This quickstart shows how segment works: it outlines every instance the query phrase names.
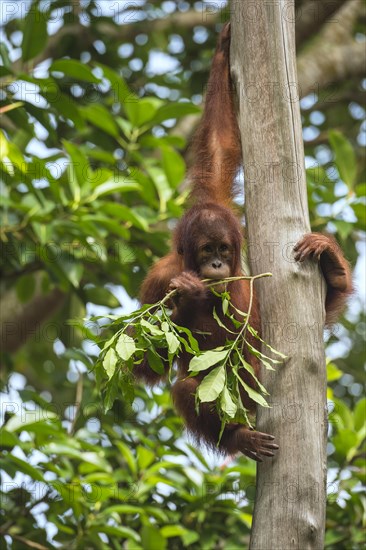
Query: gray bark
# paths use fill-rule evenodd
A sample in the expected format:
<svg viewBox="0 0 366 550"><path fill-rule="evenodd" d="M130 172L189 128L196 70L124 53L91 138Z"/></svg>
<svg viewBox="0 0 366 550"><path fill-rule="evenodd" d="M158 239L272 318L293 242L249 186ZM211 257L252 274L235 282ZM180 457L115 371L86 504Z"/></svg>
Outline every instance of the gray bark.
<svg viewBox="0 0 366 550"><path fill-rule="evenodd" d="M325 518L326 448L326 375L323 339L325 288L317 264L309 261L302 264L294 263L292 250L295 243L310 230L308 211L299 101L297 87L294 29L294 2L280 0L272 3L257 3L255 21L247 15L248 2L239 1L232 4L232 29L231 66L237 94L244 163L246 212L250 266L253 274L271 271L274 277L259 282L257 288L260 304L263 339L286 355L288 359L273 372L263 370L262 379L270 394L271 409L259 408L257 414L257 430L274 434L280 447L276 457L258 465L257 490L250 548L260 550L323 549Z"/></svg>

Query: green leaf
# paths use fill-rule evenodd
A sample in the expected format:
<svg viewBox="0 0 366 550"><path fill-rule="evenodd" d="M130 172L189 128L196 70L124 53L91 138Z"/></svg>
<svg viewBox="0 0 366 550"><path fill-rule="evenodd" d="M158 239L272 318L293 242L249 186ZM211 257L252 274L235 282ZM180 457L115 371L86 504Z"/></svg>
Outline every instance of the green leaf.
<svg viewBox="0 0 366 550"><path fill-rule="evenodd" d="M43 475L39 469L30 465L29 463L17 457L12 454L8 454L5 460L8 460L15 464L19 472L28 475L33 479L37 481L44 481Z"/></svg>
<svg viewBox="0 0 366 550"><path fill-rule="evenodd" d="M190 451L198 460L203 467L204 470L205 468L208 472L211 468L206 460L206 456L204 455L205 451L203 448L199 449L194 445L187 443L187 447L188 446Z"/></svg>
<svg viewBox="0 0 366 550"><path fill-rule="evenodd" d="M90 104L81 108L81 113L83 117L91 123L105 132L116 138L119 136L119 132L118 127L114 119L110 113L104 105L98 104Z"/></svg>
<svg viewBox="0 0 366 550"><path fill-rule="evenodd" d="M148 98L143 98L138 101L125 101L124 104L125 111L128 117L132 124L136 127L140 127L153 119L159 108L163 103L161 99L150 97L146 97Z"/></svg>
<svg viewBox="0 0 366 550"><path fill-rule="evenodd" d="M178 536L182 537L187 534L187 529L180 525L167 525L163 527L160 529L162 535L166 538L178 537Z"/></svg>
<svg viewBox="0 0 366 550"><path fill-rule="evenodd" d="M4 78L2 77L12 75L12 71L8 68L4 66L0 66L0 78ZM1 48L2 44L0 44L0 57L2 58L1 52Z"/></svg>
<svg viewBox="0 0 366 550"><path fill-rule="evenodd" d="M227 414L229 418L233 418L235 415L237 410L237 406L232 399L231 395L227 387L225 386L221 395L220 406L221 404L221 409Z"/></svg>
<svg viewBox="0 0 366 550"><path fill-rule="evenodd" d="M151 349L147 349L147 358L149 366L151 367L153 371L157 373L162 375L164 372L164 365L162 360L158 354Z"/></svg>
<svg viewBox="0 0 366 550"><path fill-rule="evenodd" d="M356 431L358 431L362 429L365 425L366 421L366 398L361 398L356 404L354 410L354 424Z"/></svg>
<svg viewBox="0 0 366 550"><path fill-rule="evenodd" d="M349 429L340 429L336 435L332 439L332 441L335 446L337 453L343 457L347 458L351 455L353 456L358 444L358 439L357 434L353 431Z"/></svg>
<svg viewBox="0 0 366 550"><path fill-rule="evenodd" d="M156 453L151 450L147 448L140 445L137 448L137 460L140 470L143 470L150 466L154 461L156 457Z"/></svg>
<svg viewBox="0 0 366 550"><path fill-rule="evenodd" d="M103 409L105 414L111 409L115 401L121 394L119 385L118 380L119 371L115 370L114 374L112 376L109 380L103 398Z"/></svg>
<svg viewBox="0 0 366 550"><path fill-rule="evenodd" d="M18 437L14 434L10 432L9 432L2 427L1 429L0 427L0 438L1 446L4 447L8 447L12 448L18 445L19 441ZM5 406L4 409L5 411Z"/></svg>
<svg viewBox="0 0 366 550"><path fill-rule="evenodd" d="M134 135L134 128L132 124L127 120L121 117L116 117L116 121L119 127L127 138L131 140Z"/></svg>
<svg viewBox="0 0 366 550"><path fill-rule="evenodd" d="M192 114L197 114L197 115L201 113L201 109L191 103L187 102L181 102L177 103L173 103L165 105L159 109L158 113L154 118L155 123L163 122L165 120L171 119L175 119Z"/></svg>
<svg viewBox="0 0 366 550"><path fill-rule="evenodd" d="M79 483L74 483L72 491L70 491L70 487L69 483L65 483L60 479L51 480L49 483L57 492L61 497L64 502L72 508L75 514L81 514L82 512L80 505L80 499L82 498L81 491L81 487ZM64 527L61 532L65 532ZM61 525L65 525L61 522L60 520Z"/></svg>
<svg viewBox="0 0 366 550"><path fill-rule="evenodd" d="M30 432L33 430L36 425L45 426L45 430L48 427L49 423L58 421L58 416L54 413L50 411L39 409L35 411L22 411L25 413L21 416L13 415L7 422L4 427L8 432L16 432L26 430Z"/></svg>
<svg viewBox="0 0 366 550"><path fill-rule="evenodd" d="M102 516L111 517L111 515L115 513L122 514L131 514L133 515L137 514L144 515L145 512L143 507L129 504L117 504L108 507L102 510L101 514Z"/></svg>
<svg viewBox="0 0 366 550"><path fill-rule="evenodd" d="M101 68L105 77L109 80L112 86L112 92L114 96L121 104L137 102L139 101L139 98L131 91L123 78L118 73L114 71L109 67L98 62L97 66Z"/></svg>
<svg viewBox="0 0 366 550"><path fill-rule="evenodd" d="M269 395L267 391L263 385L261 383L257 377L253 368L244 358L240 353L239 358L239 359L246 371L250 373L252 377L258 386L261 392L266 395Z"/></svg>
<svg viewBox="0 0 366 550"><path fill-rule="evenodd" d="M267 369L272 370L274 370L273 366L268 362L270 362L276 364L281 364L281 361L271 358L262 353L251 345L246 339L245 343L247 347L251 354L252 354L256 357L265 365Z"/></svg>
<svg viewBox="0 0 366 550"><path fill-rule="evenodd" d="M189 371L194 372L199 372L205 370L221 361L225 360L229 352L225 349L220 351L214 350L210 350L206 351L200 355L192 358L189 364Z"/></svg>
<svg viewBox="0 0 366 550"><path fill-rule="evenodd" d="M287 359L287 356L280 352L276 350L267 343L260 337L258 333L254 328L249 325L248 324L248 329L251 334L263 344L273 353L277 355L283 359Z"/></svg>
<svg viewBox="0 0 366 550"><path fill-rule="evenodd" d="M155 148L159 149L166 146L171 147L175 149L184 149L186 146L186 141L183 137L170 135L156 137L150 134L146 134L140 137L139 144L144 147L155 149Z"/></svg>
<svg viewBox="0 0 366 550"><path fill-rule="evenodd" d="M180 342L178 338L176 337L174 333L170 332L166 332L165 335L168 344L168 348L169 352L173 355L179 350L180 346Z"/></svg>
<svg viewBox="0 0 366 550"><path fill-rule="evenodd" d="M189 548L194 543L200 540L200 533L190 530L186 530L186 533L182 535L182 541L185 547Z"/></svg>
<svg viewBox="0 0 366 550"><path fill-rule="evenodd" d="M136 227L146 232L148 231L149 227L147 220L132 208L125 205L109 202L107 202L101 205L100 211L111 215L117 219L120 220L129 222Z"/></svg>
<svg viewBox="0 0 366 550"><path fill-rule="evenodd" d="M128 361L132 357L136 350L136 346L133 338L123 332L117 341L116 350L118 354L124 361Z"/></svg>
<svg viewBox="0 0 366 550"><path fill-rule="evenodd" d="M109 379L111 379L115 372L115 371L117 364L118 359L116 353L112 347L111 349L109 349L105 356L103 360L103 367Z"/></svg>
<svg viewBox="0 0 366 550"><path fill-rule="evenodd" d="M89 163L87 158L77 146L72 143L65 140L61 140L70 158L69 171L69 183L75 204L79 204L81 197L81 188L84 186L88 188L90 187L88 180L88 176L90 176L91 171Z"/></svg>
<svg viewBox="0 0 366 550"><path fill-rule="evenodd" d="M118 333L116 333L109 339L105 342L103 346L102 351L105 351L115 343L118 336Z"/></svg>
<svg viewBox="0 0 366 550"><path fill-rule="evenodd" d="M333 424L339 429L347 429L351 431L354 430L354 419L351 411L344 401L340 399L333 398L334 408L329 415L329 421Z"/></svg>
<svg viewBox="0 0 366 550"><path fill-rule="evenodd" d="M157 326L150 323L145 319L141 319L140 323L142 327L144 327L147 331L150 334L154 336L164 336L164 335L163 331L158 328Z"/></svg>
<svg viewBox="0 0 366 550"><path fill-rule="evenodd" d="M126 462L132 474L136 474L137 472L137 465L135 457L128 446L123 442L121 441L116 441L115 444L122 456Z"/></svg>
<svg viewBox="0 0 366 550"><path fill-rule="evenodd" d="M72 99L71 97L61 92L55 82L52 89L57 89L56 93L44 91L42 89L42 94L48 101L51 105L51 110L55 111L63 117L72 121L77 129L83 129L86 124L80 113L76 103Z"/></svg>
<svg viewBox="0 0 366 550"><path fill-rule="evenodd" d="M20 169L25 165L25 160L22 154L17 146L9 140L7 138L4 133L0 129L0 159L4 160L8 157L14 166ZM13 173L13 169L9 168L8 163L5 166L9 173Z"/></svg>
<svg viewBox="0 0 366 550"><path fill-rule="evenodd" d="M247 384L244 381L236 371L233 371L235 375L238 379L240 383L246 391L251 399L257 403L264 407L269 407L268 403L267 402L262 395L261 395Z"/></svg>
<svg viewBox="0 0 366 550"><path fill-rule="evenodd" d="M353 232L354 227L353 223L347 222L343 220L332 220L332 222L336 227L337 231L342 239L346 240L348 236Z"/></svg>
<svg viewBox="0 0 366 550"><path fill-rule="evenodd" d="M105 288L101 287L89 287L84 289L85 296L87 301L99 305L103 305L108 307L112 309L120 306L119 300L113 295L111 291Z"/></svg>
<svg viewBox="0 0 366 550"><path fill-rule="evenodd" d="M83 452L78 447L78 443L71 439L69 439L62 443L56 442L52 442L44 446L42 450L49 455L56 455L64 457L69 457L85 463L91 466L94 471L100 470L108 473L112 472L112 468L108 461L103 456L103 451L94 452L90 451Z"/></svg>
<svg viewBox="0 0 366 550"><path fill-rule="evenodd" d="M99 185L94 189L92 194L88 202L92 202L96 199L102 196L114 193L121 192L136 191L140 191L141 189L140 185L136 182L130 181L127 178L119 177L114 180L111 180Z"/></svg>
<svg viewBox="0 0 366 550"><path fill-rule="evenodd" d="M50 72L59 72L63 73L72 79L85 81L97 84L101 80L95 76L90 68L81 62L74 59L61 59L53 62L50 68Z"/></svg>
<svg viewBox="0 0 366 550"><path fill-rule="evenodd" d="M142 545L144 550L165 550L167 546L166 545L166 541L160 532L157 528L150 525L143 525L141 532Z"/></svg>
<svg viewBox="0 0 366 550"><path fill-rule="evenodd" d="M22 57L24 62L34 58L39 53L43 50L47 39L47 14L44 10L40 11L35 5L31 5L28 13L24 21L24 28L22 44Z"/></svg>
<svg viewBox="0 0 366 550"><path fill-rule="evenodd" d="M61 253L57 259L56 262L69 282L76 288L78 288L81 279L84 271L84 266L80 263L73 259L69 254L65 253Z"/></svg>
<svg viewBox="0 0 366 550"><path fill-rule="evenodd" d="M366 209L364 204L358 203L359 204L354 204L353 203L352 208L356 217L358 221L358 225L362 231L363 231L366 225Z"/></svg>
<svg viewBox="0 0 366 550"><path fill-rule="evenodd" d="M185 175L186 168L185 163L181 155L172 148L166 146L162 148L162 164L170 185L174 190L183 180Z"/></svg>
<svg viewBox="0 0 366 550"><path fill-rule="evenodd" d="M216 400L222 391L224 387L226 378L225 367L221 366L214 369L207 375L205 377L200 384L197 390L197 394L200 402L210 402Z"/></svg>
<svg viewBox="0 0 366 550"><path fill-rule="evenodd" d="M193 336L190 330L185 327L182 327L173 323L173 325L178 332L179 333L181 332L187 335L188 340L190 348L195 353L199 353L200 351L198 341ZM186 349L187 349L186 339L180 336L179 337L180 341L182 342Z"/></svg>
<svg viewBox="0 0 366 550"><path fill-rule="evenodd" d="M130 240L130 231L124 226L109 217L101 215L88 214L84 214L81 219L80 223L85 226L88 222L92 222L90 224L97 233L99 238L101 236L105 236L108 234L114 234L120 237L124 240ZM99 247L99 254L101 250Z"/></svg>
<svg viewBox="0 0 366 550"><path fill-rule="evenodd" d="M328 362L326 366L327 370L327 378L328 382L332 382L338 380L343 374L341 370L333 363L332 362Z"/></svg>
<svg viewBox="0 0 366 550"><path fill-rule="evenodd" d="M329 130L329 140L335 155L335 162L340 174L341 179L351 188L355 182L357 171L357 162L355 152L350 142L345 138L341 132L334 130Z"/></svg>
<svg viewBox="0 0 366 550"><path fill-rule="evenodd" d="M358 183L355 189L356 196L360 198L366 196L366 183L362 182L364 183Z"/></svg>
<svg viewBox="0 0 366 550"><path fill-rule="evenodd" d="M166 208L167 202L172 196L172 190L169 184L166 174L160 168L153 166L147 166L146 168L148 173L152 179L159 197L160 203L160 209L162 212L166 212Z"/></svg>
<svg viewBox="0 0 366 550"><path fill-rule="evenodd" d="M32 297L33 297L36 286L35 279L32 274L26 274L17 279L16 284L16 290L17 296L20 302L23 303L29 302Z"/></svg>
<svg viewBox="0 0 366 550"><path fill-rule="evenodd" d="M217 313L215 307L213 310L213 317L221 328L225 329L228 332L232 334L237 334L233 331L229 330L226 326L221 320Z"/></svg>
<svg viewBox="0 0 366 550"><path fill-rule="evenodd" d="M126 538L132 540L136 542L140 542L140 538L137 532L128 527L116 526L109 525L105 523L103 524L98 524L91 523L89 528L91 532L104 533L111 537L116 537L118 541Z"/></svg>
<svg viewBox="0 0 366 550"><path fill-rule="evenodd" d="M12 74L12 63L10 59L9 53L9 49L5 41L1 41L0 44L0 56L3 66L4 71L0 72L1 76L5 76L8 74ZM5 72L7 69L8 73ZM4 74L1 73L4 72Z"/></svg>

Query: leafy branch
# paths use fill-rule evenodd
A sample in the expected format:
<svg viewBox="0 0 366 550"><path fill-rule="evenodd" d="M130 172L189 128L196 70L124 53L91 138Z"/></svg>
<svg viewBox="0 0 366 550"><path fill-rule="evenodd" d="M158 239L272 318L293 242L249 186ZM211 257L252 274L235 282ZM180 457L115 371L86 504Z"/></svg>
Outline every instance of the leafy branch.
<svg viewBox="0 0 366 550"><path fill-rule="evenodd" d="M97 378L103 390L105 410L111 408L116 397L122 393L124 398L131 402L134 396L133 371L148 363L148 367L161 376L168 372L170 380L176 359L184 352L192 356L189 365L189 376L202 376L203 371L207 371L196 390L196 406L198 411L200 403L214 402L222 424L222 431L228 422L238 422L252 426L242 399L245 395L260 405L269 407L264 396L269 394L258 379L252 366L245 358L245 350L266 368L273 370L273 365L279 364L286 357L262 340L250 323L253 304L254 281L272 275L266 273L252 277L244 276L227 278L219 281L202 280L217 297L221 298L221 311L213 310L213 316L220 327L227 331L228 335L225 345L205 351L201 351L196 337L199 333L177 325L172 319L169 306L178 289L168 292L162 300L154 304L145 305L136 311L122 317L108 316L111 322L107 328L114 331L113 336L104 342L97 364ZM240 280L250 280L250 298L247 312L241 311L233 304L227 287L228 283ZM261 344L267 347L278 359L266 355L259 350ZM216 292L215 286L225 284L224 292Z"/></svg>

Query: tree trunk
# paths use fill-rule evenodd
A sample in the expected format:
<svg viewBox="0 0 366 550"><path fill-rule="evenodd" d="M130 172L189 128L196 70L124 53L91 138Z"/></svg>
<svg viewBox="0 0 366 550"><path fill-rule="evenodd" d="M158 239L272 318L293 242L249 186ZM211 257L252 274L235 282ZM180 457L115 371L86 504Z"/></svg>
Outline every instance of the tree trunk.
<svg viewBox="0 0 366 550"><path fill-rule="evenodd" d="M271 271L274 277L258 282L257 288L260 304L263 339L288 357L273 373L263 369L263 383L270 393L271 409L259 408L257 416L257 429L274 435L280 447L276 458L267 460L258 466L257 489L250 548L262 550L307 549L323 548L325 516L326 454L326 374L323 338L325 289L317 264L312 262L296 263L293 258L293 246L302 236L310 231L296 68L294 29L294 1L280 0L276 2L232 2L232 28L231 65L237 93L244 162L246 211L249 257L252 274Z"/></svg>

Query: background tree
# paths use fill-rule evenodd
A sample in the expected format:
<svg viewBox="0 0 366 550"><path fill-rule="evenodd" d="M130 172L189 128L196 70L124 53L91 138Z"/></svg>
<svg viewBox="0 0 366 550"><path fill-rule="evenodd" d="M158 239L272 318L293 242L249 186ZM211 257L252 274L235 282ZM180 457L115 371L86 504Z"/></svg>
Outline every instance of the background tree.
<svg viewBox="0 0 366 550"><path fill-rule="evenodd" d="M94 313L120 312L133 307L128 296L134 297L150 263L166 252L171 224L181 214L186 192L181 192L188 155L186 148L198 116L217 32L230 13L225 2L162 1L108 2L49 2L2 2L0 128L2 221L1 226L1 337L3 377L1 445L3 508L0 534L10 548L62 546L66 548L243 548L248 544L253 502L255 466L242 458L225 465L187 445L181 437L182 427L163 388L153 393L138 388L132 411L118 399L109 413L104 414L93 370L99 326L94 322L80 321ZM312 2L296 2L296 31L311 224L314 230L332 231L360 275L365 225L365 154L366 134L362 72L365 60L365 15L362 1ZM361 487L363 467L365 399L361 399L362 343L366 325L361 290L352 300L344 319L327 335L330 426L326 546L336 548L360 548L362 541L361 523L364 506ZM261 100L260 82L248 101Z"/></svg>

